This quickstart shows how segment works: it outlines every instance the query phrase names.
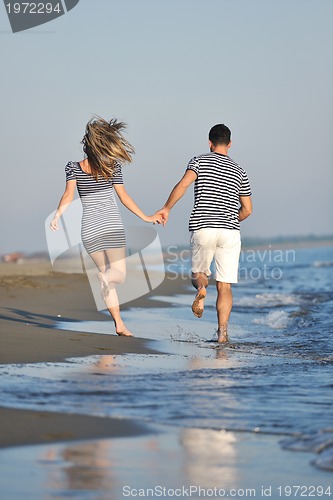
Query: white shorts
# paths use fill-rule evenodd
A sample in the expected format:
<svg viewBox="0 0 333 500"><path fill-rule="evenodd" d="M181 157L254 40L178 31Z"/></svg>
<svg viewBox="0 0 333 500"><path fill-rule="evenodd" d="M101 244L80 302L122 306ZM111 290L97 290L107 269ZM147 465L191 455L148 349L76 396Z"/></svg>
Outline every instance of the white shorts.
<svg viewBox="0 0 333 500"><path fill-rule="evenodd" d="M192 232L191 240L192 256L192 273L196 273L200 272L209 276L211 275L210 266L214 258L216 268L216 281L228 283L238 283L238 275L239 259L241 246L240 231L220 228L203 228Z"/></svg>

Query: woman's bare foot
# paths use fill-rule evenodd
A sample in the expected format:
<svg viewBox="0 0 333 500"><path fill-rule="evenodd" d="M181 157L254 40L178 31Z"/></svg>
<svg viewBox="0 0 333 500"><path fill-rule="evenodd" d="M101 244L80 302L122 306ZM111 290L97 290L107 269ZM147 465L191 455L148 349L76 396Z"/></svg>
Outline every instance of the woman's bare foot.
<svg viewBox="0 0 333 500"><path fill-rule="evenodd" d="M116 331L117 335L122 336L129 337L133 337L133 334L128 330L123 322L116 324Z"/></svg>
<svg viewBox="0 0 333 500"><path fill-rule="evenodd" d="M220 343L227 343L229 340L227 330L227 325L220 325L217 331L218 338L217 342Z"/></svg>
<svg viewBox="0 0 333 500"><path fill-rule="evenodd" d="M124 330L120 332L116 332L118 336L133 337L133 335L126 327L125 330Z"/></svg>
<svg viewBox="0 0 333 500"><path fill-rule="evenodd" d="M204 302L206 295L206 289L207 288L203 287L199 289L192 305L192 311L195 316L199 318L201 318L203 314L204 310Z"/></svg>

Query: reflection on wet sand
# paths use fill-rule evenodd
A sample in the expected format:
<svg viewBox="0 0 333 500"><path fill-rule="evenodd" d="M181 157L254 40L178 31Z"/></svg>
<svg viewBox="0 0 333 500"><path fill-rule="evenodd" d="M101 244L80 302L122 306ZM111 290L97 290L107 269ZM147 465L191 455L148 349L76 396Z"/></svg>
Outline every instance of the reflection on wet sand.
<svg viewBox="0 0 333 500"><path fill-rule="evenodd" d="M204 488L211 488L215 487L224 488L230 488L234 486L237 481L237 475L235 467L238 457L234 446L237 440L233 432L218 431L207 429L184 429L180 434L181 444L183 450L184 462L184 476L189 484L198 485Z"/></svg>
<svg viewBox="0 0 333 500"><path fill-rule="evenodd" d="M225 488L235 484L237 478L235 470L235 465L237 461L237 456L236 449L234 445L237 440L233 432L218 431L212 429L186 428L180 431L180 443L182 447L183 457L183 466L184 476L188 484L199 485L204 488L221 487ZM211 367L213 360L209 358L209 365L207 359L196 357L189 360L188 370L201 370L206 367ZM216 354L215 358L216 368L224 368L224 362L228 361L228 354L224 348L220 347L215 349ZM221 409L222 414L228 408L238 405L232 396L232 392L224 393L224 408ZM216 386L222 389L230 384L230 380L226 381L221 375L220 372L216 372ZM195 390L195 385L200 384L200 377L194 381L194 385L193 389Z"/></svg>
<svg viewBox="0 0 333 500"><path fill-rule="evenodd" d="M205 488L222 487L231 487L237 482L236 465L238 459L235 446L237 439L233 433L209 429L184 428L172 433L126 439L103 440L91 442L68 444L60 448L56 447L49 449L44 457L43 464L61 463L61 469L48 468L48 483L51 490L76 492L91 491L107 492L110 498L116 498L125 484L135 488L153 487L159 484L171 487L186 485L197 485ZM225 349L216 349L215 360L196 357L187 360L187 370L192 371L211 368L212 362L216 363L216 368L228 368L228 356ZM117 358L111 355L99 357L89 368L93 373L103 375L119 372L123 369L117 362ZM224 394L222 412L237 404L232 397L231 392ZM222 391L230 382L219 371L216 375L216 387ZM202 379L196 378L194 390L203 390ZM192 412L197 414L201 409L196 407L194 396Z"/></svg>
<svg viewBox="0 0 333 500"><path fill-rule="evenodd" d="M237 471L238 454L236 445L238 439L235 434L221 430L190 428L182 428L171 431L167 427L159 434L123 439L103 440L91 442L69 444L49 449L43 460L44 464L61 464L47 469L49 490L76 492L97 492L105 496L99 498L118 498L122 496L122 487L127 486L134 489L151 488L160 485L170 488L195 485L205 488L223 487L231 488L238 482ZM117 365L117 358L110 356L101 356L91 367L94 373L107 374L122 368ZM205 390L205 380L197 377L194 381L192 406L191 411L195 414L200 413L200 407L195 406L202 400L195 397L195 392ZM194 357L187 360L188 371L202 370L213 362L204 358ZM225 349L217 349L215 362L219 368L228 368L228 357ZM237 402L232 397L233 392L224 392L221 412L236 406ZM216 389L220 392L231 383L220 370L216 372Z"/></svg>
<svg viewBox="0 0 333 500"><path fill-rule="evenodd" d="M79 500L86 498L102 500L118 500L127 496L133 491L132 497L168 498L176 495L163 496L154 494L156 487L170 489L195 487L207 490L216 488L223 489L227 492L233 488L243 489L241 497L245 497L244 488L255 488L258 497L263 487L277 489L280 484L299 484L303 480L305 484L319 484L329 487L330 476L312 467L309 463L309 458L306 453L294 454L291 463L289 453L281 449L276 436L261 436L254 433L238 433L220 431L209 429L156 427L156 434L67 444L44 445L0 450L1 490L2 498L32 498L36 500L43 500L47 498L75 498ZM139 490L146 491L150 488L150 494L138 494ZM198 499L204 496L192 495L191 498ZM21 478L13 482L13 477ZM271 498L278 498L272 494Z"/></svg>
<svg viewBox="0 0 333 500"><path fill-rule="evenodd" d="M47 491L66 492L72 496L81 492L98 492L104 495L97 498L119 498L125 485L136 489L145 488L153 488L160 485L168 488L195 485L205 488L230 487L238 481L235 467L237 455L234 445L238 440L232 433L207 429L189 429L169 433L126 439L102 440L70 444L48 448L38 462L42 464L47 477Z"/></svg>
<svg viewBox="0 0 333 500"><path fill-rule="evenodd" d="M112 440L98 441L94 441L75 443L63 446L60 450L58 445L48 449L41 459L42 464L48 466L46 470L47 476L47 490L51 491L64 492L111 491L115 486L115 480L110 450L112 446Z"/></svg>
<svg viewBox="0 0 333 500"><path fill-rule="evenodd" d="M120 371L120 368L116 361L117 360L116 356L110 355L102 355L104 356L99 356L98 360L93 364L91 365L91 369L92 369L94 373L116 373Z"/></svg>

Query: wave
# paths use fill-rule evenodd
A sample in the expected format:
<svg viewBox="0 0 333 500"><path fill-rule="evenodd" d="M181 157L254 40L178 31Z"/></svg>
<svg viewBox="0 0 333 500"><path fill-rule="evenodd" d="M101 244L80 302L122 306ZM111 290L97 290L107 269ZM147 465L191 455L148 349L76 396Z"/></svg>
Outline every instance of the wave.
<svg viewBox="0 0 333 500"><path fill-rule="evenodd" d="M269 293L264 293L251 296L247 297L245 296L233 301L235 306L248 307L254 307L267 308L285 306L297 306L302 305L303 301L301 297L293 294Z"/></svg>
<svg viewBox="0 0 333 500"><path fill-rule="evenodd" d="M283 306L296 306L301 307L312 306L320 303L324 303L333 300L333 293L329 291L304 292L300 291L295 293L259 293L254 295L244 296L234 300L234 305L239 307L260 308L275 308Z"/></svg>
<svg viewBox="0 0 333 500"><path fill-rule="evenodd" d="M313 263L313 267L317 268L326 267L332 267L333 265L333 261L316 261Z"/></svg>
<svg viewBox="0 0 333 500"><path fill-rule="evenodd" d="M333 429L325 429L311 435L303 435L293 438L289 438L282 441L280 443L283 449L294 451L299 451L316 453L320 456L311 463L320 469L333 471Z"/></svg>
<svg viewBox="0 0 333 500"><path fill-rule="evenodd" d="M259 318L255 318L253 321L254 324L257 324L266 325L274 329L285 329L289 324L291 319L288 313L282 310L277 310L279 311L272 311L263 317Z"/></svg>

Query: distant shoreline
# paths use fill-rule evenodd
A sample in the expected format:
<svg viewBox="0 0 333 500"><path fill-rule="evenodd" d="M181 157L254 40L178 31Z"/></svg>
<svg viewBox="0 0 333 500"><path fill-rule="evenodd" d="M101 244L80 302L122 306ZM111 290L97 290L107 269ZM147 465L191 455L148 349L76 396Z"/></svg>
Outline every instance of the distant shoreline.
<svg viewBox="0 0 333 500"><path fill-rule="evenodd" d="M325 236L298 236L283 237L283 236L268 238L242 237L242 249L261 249L266 248L279 249L293 248L291 249L304 248L313 248L325 246L333 246L333 235ZM14 250L16 251L0 254L0 275L3 268L1 264L12 266L26 262L45 263L46 266L49 261L49 256L47 251L24 252L25 251ZM190 244L184 244L174 243L162 248L163 253L166 254L172 249L176 249L173 251L179 251L190 248ZM15 262L4 262L3 258L7 255L14 255L18 253L22 256ZM70 259L74 257L67 251L63 258L66 259Z"/></svg>
<svg viewBox="0 0 333 500"><path fill-rule="evenodd" d="M278 240L264 241L260 243L260 241L253 242L244 238L242 245L243 249L251 249L249 248L258 249L265 248L269 247L273 249L282 249L291 248L295 249L300 248L304 249L307 248L313 248L329 246L333 246L333 237L329 239L299 240Z"/></svg>
<svg viewBox="0 0 333 500"><path fill-rule="evenodd" d="M53 268L47 253L43 254L39 253L37 258L36 254L24 256L16 262L4 262L0 260L0 276L43 276L51 274L66 273L82 274L82 265L81 260L68 253L56 260ZM279 240L275 239L269 240L254 240L252 241L246 238L242 241L242 252L269 250L292 250L333 246L333 236L332 238L307 240L303 239L294 240L290 239ZM170 245L162 250L165 262L167 262L170 256L174 257L184 251L188 252L188 258L190 258L190 245Z"/></svg>

